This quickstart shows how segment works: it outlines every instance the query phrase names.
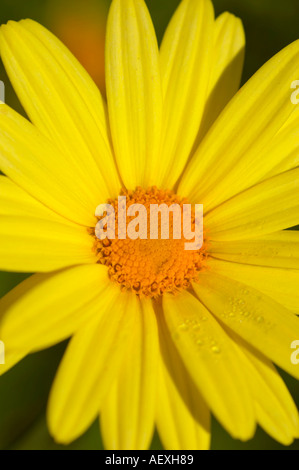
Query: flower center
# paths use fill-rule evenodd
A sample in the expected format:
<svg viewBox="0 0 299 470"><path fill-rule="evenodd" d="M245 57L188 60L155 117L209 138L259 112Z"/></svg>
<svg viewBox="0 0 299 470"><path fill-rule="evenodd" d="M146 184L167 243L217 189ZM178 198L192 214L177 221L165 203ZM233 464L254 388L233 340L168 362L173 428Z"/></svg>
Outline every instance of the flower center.
<svg viewBox="0 0 299 470"><path fill-rule="evenodd" d="M102 227L107 229L107 238L99 239L97 228L93 232L95 239L95 248L99 263L107 266L109 275L112 280L120 284L123 289L130 290L140 296L157 297L166 292L174 293L190 286L191 282L197 280L200 271L204 269L207 256L206 251L206 241L201 231L203 242L199 248L194 248L194 241L191 249L192 238L185 238L186 227L185 212L186 206L190 207L189 218L189 233L195 233L197 221L194 208L188 204L187 200L179 198L174 192L152 187L146 190L139 188L133 191L122 190L121 197L115 200L109 200L108 203L112 209L114 224L114 237L109 237L108 222ZM132 215L132 208L134 204L143 205L143 212L139 210ZM108 209L102 215L97 217L99 221L108 220ZM178 219L178 209L181 215ZM137 232L138 238L133 235Z"/></svg>

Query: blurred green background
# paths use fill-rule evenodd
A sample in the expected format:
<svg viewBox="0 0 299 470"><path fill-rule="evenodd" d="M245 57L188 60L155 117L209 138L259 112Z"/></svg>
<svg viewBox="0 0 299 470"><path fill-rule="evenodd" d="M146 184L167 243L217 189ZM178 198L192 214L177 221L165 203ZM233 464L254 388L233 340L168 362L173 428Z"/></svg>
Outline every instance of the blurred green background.
<svg viewBox="0 0 299 470"><path fill-rule="evenodd" d="M15 449L101 449L101 441L97 423L81 438L69 447L57 446L48 434L45 421L45 407L49 391L57 366L65 348L65 344L61 344L43 352L29 356L12 370L0 378L0 449L10 448ZM50 29L67 44L92 75L103 91L103 60L105 20L111 0L1 0L0 15L0 24L12 19L16 20L30 18L37 20ZM247 80L263 63L289 43L299 38L299 0L213 0L217 16L224 11L229 11L242 18L245 28L247 43L243 82ZM217 423L213 422L212 449L285 449L259 429L251 441L244 443L231 439ZM180 0L146 0L151 13L159 41L173 12ZM0 273L0 297L27 276L23 274ZM0 63L0 79L4 81L6 86L6 102L18 111L23 112L21 107L10 85L2 65ZM283 373L283 377L299 407L299 395L298 382ZM152 445L153 450L162 448L156 435ZM298 440L287 449L299 449Z"/></svg>

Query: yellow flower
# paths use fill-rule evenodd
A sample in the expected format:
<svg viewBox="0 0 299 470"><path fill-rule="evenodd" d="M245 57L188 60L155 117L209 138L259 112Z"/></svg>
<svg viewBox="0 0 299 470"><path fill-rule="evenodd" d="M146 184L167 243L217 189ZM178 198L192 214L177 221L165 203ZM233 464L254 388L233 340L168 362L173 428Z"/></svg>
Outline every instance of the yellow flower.
<svg viewBox="0 0 299 470"><path fill-rule="evenodd" d="M5 68L30 120L26 120L3 103L0 107L0 170L7 176L0 176L1 196L0 269L11 271L37 272L1 299L1 339L5 343L7 364L0 369L2 373L25 355L47 347L72 336L53 385L48 410L49 429L56 440L66 444L82 434L99 414L105 446L110 449L143 449L149 446L155 424L166 449L204 449L210 446L210 411L233 437L245 440L252 437L257 423L278 441L288 445L299 433L298 412L272 361L298 379L299 367L291 362L292 342L299 339L299 232L283 230L299 223L298 108L291 102L291 84L298 79L299 41L290 45L263 66L237 94L244 52L244 36L241 21L227 12L215 20L210 0L183 0L169 25L159 52L150 17L143 0L113 0L107 26L106 63L107 107L94 83L66 48L44 28L30 19L1 27L0 48ZM128 241L117 239L104 245L94 238L96 206L107 201L115 202L123 187L134 202L175 200L203 204L205 243L200 252L189 254L174 240Z"/></svg>

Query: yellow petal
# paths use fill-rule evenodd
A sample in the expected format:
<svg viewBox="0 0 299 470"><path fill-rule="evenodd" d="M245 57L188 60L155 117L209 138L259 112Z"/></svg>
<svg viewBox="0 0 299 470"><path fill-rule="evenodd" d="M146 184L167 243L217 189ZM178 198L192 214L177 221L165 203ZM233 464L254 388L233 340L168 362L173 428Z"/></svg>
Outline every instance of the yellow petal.
<svg viewBox="0 0 299 470"><path fill-rule="evenodd" d="M48 410L48 423L51 434L58 442L66 444L80 436L91 424L100 410L103 398L107 395L113 382L117 377L124 358L125 351L130 345L131 334L134 329L138 310L137 297L129 293L119 292L119 287L112 284L101 294L103 298L99 298L98 316L77 332L70 343L60 366L50 395ZM115 295L111 295L112 288Z"/></svg>
<svg viewBox="0 0 299 470"><path fill-rule="evenodd" d="M297 225L299 221L299 202L298 198L299 178L299 167L271 178L247 190L224 203L206 215L205 222L209 237L213 240L219 240L226 241L248 239L268 234Z"/></svg>
<svg viewBox="0 0 299 470"><path fill-rule="evenodd" d="M164 366L164 371L160 373L158 395L157 426L158 432L164 448L168 450L208 450L210 442L209 428L205 428L202 424L195 419L190 410L190 405L197 409L202 408L203 417L209 416L208 408L198 395L190 397L188 407L184 402L175 385ZM187 375L187 379L187 387L190 379Z"/></svg>
<svg viewBox="0 0 299 470"><path fill-rule="evenodd" d="M291 356L292 352L291 343L299 337L299 319L291 312L274 300L249 286L211 272L201 274L198 284L194 282L193 286L198 297L217 318L249 343L282 368L295 377L299 378L299 367L291 363Z"/></svg>
<svg viewBox="0 0 299 470"><path fill-rule="evenodd" d="M11 21L6 25L2 26L0 32L0 46L2 59L10 79L31 121L38 127L41 132L55 144L70 166L74 167L74 172L78 173L78 177L96 193L101 200L98 204L110 197L117 195L120 185L114 163L109 141L105 107L104 103L99 91L85 70L63 44L53 35L39 24L31 20L24 20L18 23Z"/></svg>
<svg viewBox="0 0 299 470"><path fill-rule="evenodd" d="M0 170L32 196L54 211L73 221L83 225L91 226L95 224L96 219L94 215L96 207L103 201L99 193L92 193L88 185L84 184L75 167L70 164L53 144L46 138L28 121L4 104L0 104Z"/></svg>
<svg viewBox="0 0 299 470"><path fill-rule="evenodd" d="M210 259L208 263L209 269L213 272L241 282L254 288L264 293L283 305L290 310L299 314L299 269L288 269L259 266L225 261L223 260Z"/></svg>
<svg viewBox="0 0 299 470"><path fill-rule="evenodd" d="M22 215L18 217L14 216L1 216L0 237L0 269L4 271L29 272L48 272L79 264L96 263L97 259L93 249L94 239L87 231L86 227L53 221L35 218Z"/></svg>
<svg viewBox="0 0 299 470"><path fill-rule="evenodd" d="M214 33L214 15L212 3L208 0L182 0L166 31L161 47L161 68L164 96L163 132L161 162L161 174L164 186L171 188L179 177L186 163L195 140L203 113L209 82L212 60Z"/></svg>
<svg viewBox="0 0 299 470"><path fill-rule="evenodd" d="M34 198L8 178L0 175L0 215L6 215L18 217L21 216L26 216L34 217L46 220L54 220L68 224L68 221L54 212Z"/></svg>
<svg viewBox="0 0 299 470"><path fill-rule="evenodd" d="M206 402L219 421L233 437L246 440L253 436L255 426L253 408L253 404L248 392L247 387L240 363L234 352L230 339L219 324L205 307L192 295L186 291L176 296L166 295L163 299L163 306L165 318L170 334L176 346L187 369Z"/></svg>
<svg viewBox="0 0 299 470"><path fill-rule="evenodd" d="M296 119L292 120L280 130L270 143L265 149L261 157L262 160L271 156L272 165L265 177L265 179L288 170L299 166L299 120L298 113L293 112L291 116L297 115Z"/></svg>
<svg viewBox="0 0 299 470"><path fill-rule="evenodd" d="M238 263L253 265L275 267L293 269L299 269L299 231L285 230L253 239L236 241L214 241L210 240L207 248L209 253L215 258Z"/></svg>
<svg viewBox="0 0 299 470"><path fill-rule="evenodd" d="M147 8L143 0L113 0L108 19L106 45L106 79L109 116L112 136L118 167L125 185L133 190L138 184L145 187L155 183L155 178L160 159L159 148L160 142L162 111L162 94L160 76L158 48L154 30Z"/></svg>
<svg viewBox="0 0 299 470"><path fill-rule="evenodd" d="M242 23L240 19L229 13L225 12L218 17L215 22L213 61L211 68L211 76L209 82L209 88L204 113L194 148L196 150L200 142L220 113L238 90L240 85L243 67L245 51L245 35Z"/></svg>
<svg viewBox="0 0 299 470"><path fill-rule="evenodd" d="M157 402L157 426L160 438L163 444L164 448L171 450L205 450L209 449L210 443L210 413L207 406L187 371L178 352L175 348L165 327L164 322L160 319L159 326L161 350L159 369L158 395Z"/></svg>
<svg viewBox="0 0 299 470"><path fill-rule="evenodd" d="M97 313L97 309L101 308L101 298L105 301L110 292L108 288L111 282L108 278L106 267L94 264L96 265L79 266L51 274L36 274L21 283L0 300L0 310L2 314L0 325L0 335L6 346L7 351L34 351L48 347L71 336L88 318Z"/></svg>
<svg viewBox="0 0 299 470"><path fill-rule="evenodd" d="M189 198L190 201L203 203L207 211L240 192L258 182L272 167L272 154L263 159L260 158L263 150L295 108L290 99L290 84L298 76L299 48L299 40L284 49L262 67L241 89L231 101L219 117L193 158L184 175L179 188L179 193Z"/></svg>
<svg viewBox="0 0 299 470"><path fill-rule="evenodd" d="M134 450L147 449L150 445L154 429L156 397L156 382L158 359L158 334L156 320L151 301L143 300L140 304L136 324L131 334L131 341L132 347L126 352L121 370L112 391L110 389L102 405L101 412L101 425L103 438L106 449L115 450Z"/></svg>
<svg viewBox="0 0 299 470"><path fill-rule="evenodd" d="M268 434L281 443L285 445L290 445L299 434L299 425L298 412L295 404L283 381L276 370L273 364L235 335L232 337L236 344L236 353L238 353L243 363L243 369L248 380L248 385L255 402L255 410L258 422Z"/></svg>

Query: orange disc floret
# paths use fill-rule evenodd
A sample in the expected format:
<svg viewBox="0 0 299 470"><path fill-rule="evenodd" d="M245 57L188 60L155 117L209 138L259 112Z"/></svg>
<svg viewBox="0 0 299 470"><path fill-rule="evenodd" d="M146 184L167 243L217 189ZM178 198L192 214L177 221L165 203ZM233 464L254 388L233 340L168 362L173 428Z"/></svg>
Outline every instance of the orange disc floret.
<svg viewBox="0 0 299 470"><path fill-rule="evenodd" d="M183 214L183 204L188 204L187 200L178 197L173 191L159 189L152 187L145 190L139 187L132 191L122 190L121 195L126 197L125 204L126 211L134 204L142 204L146 209L147 225L147 238L132 239L127 236L123 239L118 238L119 220L119 213L124 207L120 209L118 199L107 201L114 209L115 217L115 238L111 239L106 238L102 240L96 237L94 229L93 234L95 238L95 248L99 263L107 266L109 275L112 280L120 284L122 288L130 290L140 296L157 297L166 292L174 293L180 290L188 288L192 281L196 281L200 272L204 269L207 256L205 236L201 249L185 250L185 243L190 243L190 239L186 240L183 233L183 215L181 218L181 238L174 238L173 224L175 219L173 213L169 210L169 235L167 239L161 237L162 232L161 227L162 217L159 213L158 224L158 239L153 239L150 232L151 222L151 205L158 205L165 204L169 207L174 204L178 205ZM193 210L190 218L192 232L195 227L195 216ZM126 215L126 228L135 217Z"/></svg>

